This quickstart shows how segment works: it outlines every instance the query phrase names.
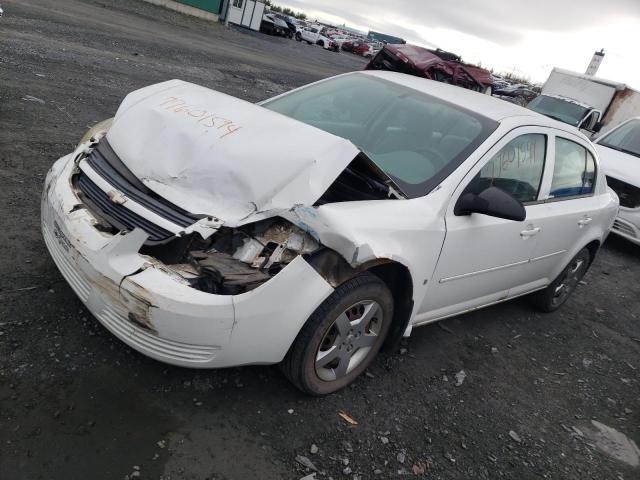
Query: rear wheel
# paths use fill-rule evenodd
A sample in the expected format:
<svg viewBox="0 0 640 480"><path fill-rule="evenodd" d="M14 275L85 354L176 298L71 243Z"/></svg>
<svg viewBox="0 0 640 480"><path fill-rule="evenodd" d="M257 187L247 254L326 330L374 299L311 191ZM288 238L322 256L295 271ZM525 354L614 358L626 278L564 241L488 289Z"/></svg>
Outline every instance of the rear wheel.
<svg viewBox="0 0 640 480"><path fill-rule="evenodd" d="M291 382L302 391L314 395L325 395L341 389L348 385L366 369L380 349L389 329L393 315L393 301L391 293L384 283L374 275L365 273L346 282L335 290L316 310L306 322L281 365L281 369Z"/></svg>
<svg viewBox="0 0 640 480"><path fill-rule="evenodd" d="M588 270L591 260L591 255L588 249L584 248L573 258L569 264L551 284L545 289L533 294L531 298L535 305L545 312L551 312L556 310L563 305L576 288Z"/></svg>
<svg viewBox="0 0 640 480"><path fill-rule="evenodd" d="M301 34L300 32L296 32L295 37L296 41L300 42L302 39Z"/></svg>

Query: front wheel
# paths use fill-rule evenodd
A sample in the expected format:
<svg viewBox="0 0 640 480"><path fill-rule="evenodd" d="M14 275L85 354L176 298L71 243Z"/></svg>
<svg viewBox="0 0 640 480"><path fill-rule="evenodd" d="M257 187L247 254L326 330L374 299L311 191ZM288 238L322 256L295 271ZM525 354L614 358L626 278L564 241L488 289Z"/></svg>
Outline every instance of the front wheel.
<svg viewBox="0 0 640 480"><path fill-rule="evenodd" d="M545 312L553 312L562 306L577 287L587 271L591 262L591 254L587 248L583 248L571 261L554 281L545 289L533 294L531 298L534 304L539 308Z"/></svg>
<svg viewBox="0 0 640 480"><path fill-rule="evenodd" d="M302 391L312 395L326 395L346 387L367 368L380 349L390 327L393 315L393 297L387 286L377 277L366 272L346 282L340 286L317 308L307 321L281 364L282 371L292 383Z"/></svg>
<svg viewBox="0 0 640 480"><path fill-rule="evenodd" d="M300 42L302 39L301 35L298 31L295 35L295 37L296 41Z"/></svg>

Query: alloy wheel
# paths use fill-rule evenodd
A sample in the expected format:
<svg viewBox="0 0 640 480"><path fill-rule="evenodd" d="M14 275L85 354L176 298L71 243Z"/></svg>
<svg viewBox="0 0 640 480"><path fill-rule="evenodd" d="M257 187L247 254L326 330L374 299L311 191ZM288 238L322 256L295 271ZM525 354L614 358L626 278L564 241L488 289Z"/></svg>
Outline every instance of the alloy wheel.
<svg viewBox="0 0 640 480"><path fill-rule="evenodd" d="M575 258L565 270L561 279L555 288L552 300L552 304L562 304L577 286L585 273L587 266L587 262L585 258L578 256L580 257Z"/></svg>
<svg viewBox="0 0 640 480"><path fill-rule="evenodd" d="M319 378L325 381L332 381L343 377L363 362L372 348L378 340L383 324L383 311L377 302L369 300L363 300L349 307L340 314L326 332L316 353L315 370Z"/></svg>

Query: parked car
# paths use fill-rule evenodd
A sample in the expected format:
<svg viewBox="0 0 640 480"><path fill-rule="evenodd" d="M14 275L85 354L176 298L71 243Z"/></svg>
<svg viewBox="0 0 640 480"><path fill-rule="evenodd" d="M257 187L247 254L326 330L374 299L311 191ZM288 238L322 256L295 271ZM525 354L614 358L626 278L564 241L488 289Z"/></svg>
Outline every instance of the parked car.
<svg viewBox="0 0 640 480"><path fill-rule="evenodd" d="M595 141L595 148L601 160L601 164L607 179L608 184L617 194L620 201L620 208L616 219L613 225L612 231L640 246L640 116L628 120L606 133Z"/></svg>
<svg viewBox="0 0 640 480"><path fill-rule="evenodd" d="M369 43L361 42L354 42L352 46L351 51L352 53L360 55L364 55L367 51L368 53L370 49L371 48Z"/></svg>
<svg viewBox="0 0 640 480"><path fill-rule="evenodd" d="M176 79L129 93L112 119L91 128L74 151L55 162L46 177L41 205L42 229L45 243L64 278L95 317L125 344L157 360L186 367L208 368L280 363L284 374L301 390L316 395L331 393L349 384L367 368L382 346L390 348L417 326L527 294L546 312L559 308L576 288L608 233L618 208L617 196L609 190L592 144L574 128L490 96L393 72L357 72L327 79L256 104Z"/></svg>
<svg viewBox="0 0 640 480"><path fill-rule="evenodd" d="M506 87L494 89L494 94L499 96L508 97L513 101L522 106L524 106L539 95L533 89L527 85L511 85Z"/></svg>
<svg viewBox="0 0 640 480"><path fill-rule="evenodd" d="M352 52L354 48L366 43L367 42L365 42L361 40L355 39L353 40L348 40L342 43L341 48L345 51Z"/></svg>
<svg viewBox="0 0 640 480"><path fill-rule="evenodd" d="M369 49L363 53L362 52L363 57L368 58L372 58L382 49L372 46L373 45L369 45Z"/></svg>
<svg viewBox="0 0 640 480"><path fill-rule="evenodd" d="M284 21L277 17L272 14L264 14L261 22L260 31L272 35L289 36L289 27Z"/></svg>
<svg viewBox="0 0 640 480"><path fill-rule="evenodd" d="M286 23L288 27L288 37L293 38L298 30L298 27L294 18L284 14L275 12L273 15Z"/></svg>
<svg viewBox="0 0 640 480"><path fill-rule="evenodd" d="M359 43L357 42L352 45L351 51L352 53L361 55L367 58L372 58L383 48L383 44L377 42L373 42Z"/></svg>
<svg viewBox="0 0 640 480"><path fill-rule="evenodd" d="M458 55L438 49L432 50L412 45L402 44L387 44L369 63L364 69L369 70L382 70L399 72L455 85L491 95L492 91L493 81L491 74L485 69L464 63Z"/></svg>
<svg viewBox="0 0 640 480"><path fill-rule="evenodd" d="M296 40L301 41L305 41L309 44L313 44L321 46L325 49L335 51L337 51L337 44L325 35L325 28L319 25L309 26L296 33Z"/></svg>
<svg viewBox="0 0 640 480"><path fill-rule="evenodd" d="M496 90L505 88L511 86L511 83L502 77L492 74L491 75L493 86L493 90L495 91Z"/></svg>
<svg viewBox="0 0 640 480"><path fill-rule="evenodd" d="M332 41L336 44L338 50L342 49L343 43L353 41L351 37L342 35L335 35L330 37Z"/></svg>

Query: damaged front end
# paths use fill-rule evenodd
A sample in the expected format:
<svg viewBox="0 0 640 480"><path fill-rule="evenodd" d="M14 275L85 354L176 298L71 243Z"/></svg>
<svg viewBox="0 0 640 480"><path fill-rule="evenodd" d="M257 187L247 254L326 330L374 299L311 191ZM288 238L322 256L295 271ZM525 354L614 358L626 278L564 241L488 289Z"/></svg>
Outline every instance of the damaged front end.
<svg viewBox="0 0 640 480"><path fill-rule="evenodd" d="M321 248L319 243L306 232L282 219L276 218L261 221L253 224L237 228L221 228L206 241L198 234L193 234L188 238L178 238L162 245L144 246L140 253L160 261L170 270L187 280L191 287L204 292L221 295L236 295L253 290L273 277L299 255L311 254Z"/></svg>
<svg viewBox="0 0 640 480"><path fill-rule="evenodd" d="M106 234L115 235L141 228L148 236L139 252L152 265L168 274L177 281L206 293L222 295L235 295L251 291L274 276L297 256L310 254L321 248L320 244L307 232L280 217L274 217L235 227L222 226L223 222L210 216L193 214L167 201L148 188L121 162L106 138L102 138L78 156L71 182L74 193L81 202L74 209L85 209L91 213L94 229Z"/></svg>
<svg viewBox="0 0 640 480"><path fill-rule="evenodd" d="M101 124L100 132L85 143L74 160L75 168L71 184L79 203L74 208L90 211L94 228L109 236L140 229L148 235L140 252L149 264L169 274L178 281L203 292L220 295L237 295L253 290L273 277L298 256L308 256L324 248L319 242L320 236L296 217L296 211L314 209L325 204L405 198L391 178L351 142L269 110L186 82L170 81L134 92L124 100L113 120ZM274 138L283 138L284 132L296 132L287 136L289 149L274 148Z"/></svg>
<svg viewBox="0 0 640 480"><path fill-rule="evenodd" d="M91 214L93 227L104 234L117 235L139 228L148 235L139 253L149 264L166 273L180 283L206 293L221 295L236 295L251 291L269 280L298 256L309 256L324 249L311 229L300 223L295 224L284 218L301 207L294 207L275 216L232 227L224 226L224 222L212 216L191 213L158 195L135 176L116 154L106 137L95 139L75 160L76 166L70 180L73 190L80 202L74 209L85 209ZM359 154L335 180L314 205L361 200L378 200L401 197L376 166L363 154Z"/></svg>

